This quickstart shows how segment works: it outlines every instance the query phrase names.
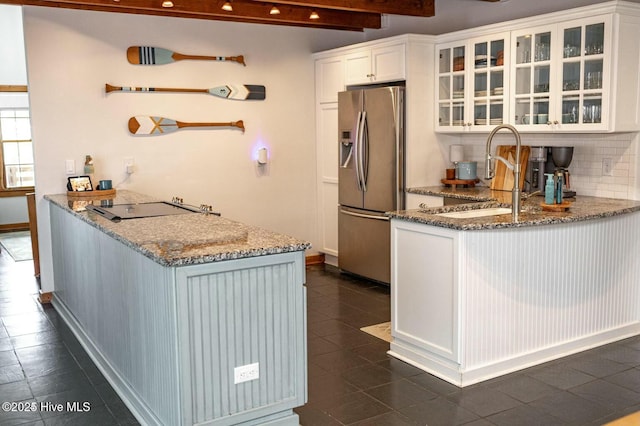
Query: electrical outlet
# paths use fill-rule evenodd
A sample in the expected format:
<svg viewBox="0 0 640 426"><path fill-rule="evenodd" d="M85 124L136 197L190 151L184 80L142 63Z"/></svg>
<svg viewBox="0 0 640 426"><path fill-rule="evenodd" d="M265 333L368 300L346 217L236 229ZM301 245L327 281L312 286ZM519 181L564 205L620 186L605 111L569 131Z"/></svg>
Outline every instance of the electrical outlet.
<svg viewBox="0 0 640 426"><path fill-rule="evenodd" d="M234 384L237 384L257 379L259 378L259 363L255 363L237 367L234 368Z"/></svg>
<svg viewBox="0 0 640 426"><path fill-rule="evenodd" d="M125 157L124 160L124 168L126 173L128 174L132 174L134 171L134 158L132 157Z"/></svg>
<svg viewBox="0 0 640 426"><path fill-rule="evenodd" d="M612 159L610 158L603 158L602 163L602 175L605 176L613 176L613 170Z"/></svg>

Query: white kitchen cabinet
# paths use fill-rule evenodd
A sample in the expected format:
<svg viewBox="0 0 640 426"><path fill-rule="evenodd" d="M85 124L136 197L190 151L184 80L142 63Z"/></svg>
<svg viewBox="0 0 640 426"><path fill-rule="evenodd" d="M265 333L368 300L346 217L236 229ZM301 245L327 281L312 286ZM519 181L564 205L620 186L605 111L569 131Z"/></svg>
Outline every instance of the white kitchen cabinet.
<svg viewBox="0 0 640 426"><path fill-rule="evenodd" d="M405 197L405 207L407 210L414 209L419 209L421 204L423 204L428 207L440 207L444 205L444 197L440 196L436 196L426 195L406 192Z"/></svg>
<svg viewBox="0 0 640 426"><path fill-rule="evenodd" d="M608 15L561 23L557 25L514 31L512 37L513 76L512 115L509 120L517 127L528 130L559 131L607 131L614 127L609 118L611 86L612 52L612 17Z"/></svg>
<svg viewBox="0 0 640 426"><path fill-rule="evenodd" d="M345 82L347 86L352 85L375 83L405 80L405 43L368 48L358 49L351 53L345 55Z"/></svg>
<svg viewBox="0 0 640 426"><path fill-rule="evenodd" d="M640 212L572 223L505 228L456 230L398 218L391 219L392 278L391 283L391 341L389 354L458 386L466 386L635 335L640 334L640 308L638 304L640 272L636 254L640 248ZM536 253L536 263L524 261L531 253Z"/></svg>
<svg viewBox="0 0 640 426"><path fill-rule="evenodd" d="M436 46L436 63L438 68L436 74L436 85L438 120L436 125L437 130L450 132L473 131L487 131L492 126L503 123L507 114L507 105L505 95L508 91L508 65L510 34L507 32L444 44Z"/></svg>
<svg viewBox="0 0 640 426"><path fill-rule="evenodd" d="M640 82L636 76L640 55L637 42L640 37L640 6L627 2L612 1L604 3L447 34L437 37L443 42L436 47L435 83L436 87L436 131L447 133L474 132L487 132L500 123L500 107L504 122L516 126L520 132L582 133L636 131L640 130ZM487 76L483 75L484 70L473 69L483 53L473 49L478 40L489 39L501 32L505 38L504 65L501 70L496 61L494 68L487 62ZM497 82L500 77L504 79L501 89ZM493 50L487 57L495 56Z"/></svg>
<svg viewBox="0 0 640 426"><path fill-rule="evenodd" d="M318 59L315 64L316 88L316 104L337 103L338 99L337 93L344 90L345 84L345 59L341 56Z"/></svg>
<svg viewBox="0 0 640 426"><path fill-rule="evenodd" d="M392 249L391 323L393 340L395 344L395 355L402 354L402 346L412 346L418 359L427 354L440 358L439 363L443 371L458 371L460 363L459 342L460 338L459 323L458 257L458 236L460 232L392 219L391 243ZM426 361L419 366L430 363Z"/></svg>
<svg viewBox="0 0 640 426"><path fill-rule="evenodd" d="M386 39L358 44L315 54L316 90L316 132L318 229L319 251L328 255L325 262L335 264L338 253L338 128L337 117L338 111L337 94L351 85L376 84L386 82L406 81L407 101L406 129L407 153L412 152L414 156L407 155L407 170L408 176L413 169L409 162L413 161L424 167L422 146L415 146L410 142L432 130L427 124L427 113L424 107L430 94L429 73L432 55L431 51L433 44L431 36L402 35Z"/></svg>

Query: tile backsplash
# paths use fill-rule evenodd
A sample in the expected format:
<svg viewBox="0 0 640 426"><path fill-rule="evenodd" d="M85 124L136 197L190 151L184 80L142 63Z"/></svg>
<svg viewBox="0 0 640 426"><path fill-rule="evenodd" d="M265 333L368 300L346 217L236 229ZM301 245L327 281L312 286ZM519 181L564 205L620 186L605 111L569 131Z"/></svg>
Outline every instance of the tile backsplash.
<svg viewBox="0 0 640 426"><path fill-rule="evenodd" d="M521 134L522 145L539 146L574 146L573 160L569 168L571 175L571 187L580 195L626 199L640 199L640 192L638 176L639 160L638 154L640 134L636 133L621 133L617 134L579 134L563 135ZM478 176L482 177L484 173L484 157L486 145L486 135L465 135L455 142L464 145L465 161L478 161ZM492 143L492 153L497 145L511 145L516 144L511 134L497 134ZM603 159L611 159L613 176L603 176ZM444 152L448 152L448 146Z"/></svg>

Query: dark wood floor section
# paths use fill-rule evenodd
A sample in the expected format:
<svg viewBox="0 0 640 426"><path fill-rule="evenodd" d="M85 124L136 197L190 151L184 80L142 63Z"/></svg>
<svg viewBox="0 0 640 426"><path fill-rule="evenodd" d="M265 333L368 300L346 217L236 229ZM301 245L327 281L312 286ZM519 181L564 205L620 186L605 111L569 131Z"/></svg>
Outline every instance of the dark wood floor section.
<svg viewBox="0 0 640 426"><path fill-rule="evenodd" d="M315 265L307 268L308 310L308 404L296 409L302 425L426 425L433 426L466 425L471 426L494 425L522 426L531 425L600 425L640 409L640 337L632 338L476 385L461 389L387 355L388 343L360 331L360 327L390 321L390 300L388 288L342 274L330 266ZM89 402L91 410L83 413L57 412L0 412L0 425L134 425L138 423L52 308L44 308L36 302L37 289L31 261L16 262L3 251L0 258L0 402Z"/></svg>

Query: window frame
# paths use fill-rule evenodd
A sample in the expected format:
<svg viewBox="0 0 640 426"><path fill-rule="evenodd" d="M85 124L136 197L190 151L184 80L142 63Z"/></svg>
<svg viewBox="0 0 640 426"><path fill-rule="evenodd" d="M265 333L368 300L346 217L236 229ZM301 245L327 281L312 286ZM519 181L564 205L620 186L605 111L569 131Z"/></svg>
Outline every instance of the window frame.
<svg viewBox="0 0 640 426"><path fill-rule="evenodd" d="M5 188L5 166L3 156L3 150L0 148L0 198L5 197L23 196L30 192L34 192L35 188L34 186L21 187L17 188ZM25 93L28 92L28 86L24 85L0 85L0 92L21 92ZM33 140L31 140L32 144Z"/></svg>

